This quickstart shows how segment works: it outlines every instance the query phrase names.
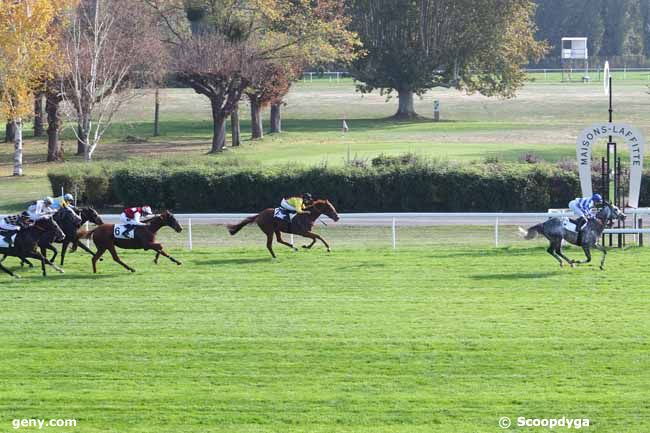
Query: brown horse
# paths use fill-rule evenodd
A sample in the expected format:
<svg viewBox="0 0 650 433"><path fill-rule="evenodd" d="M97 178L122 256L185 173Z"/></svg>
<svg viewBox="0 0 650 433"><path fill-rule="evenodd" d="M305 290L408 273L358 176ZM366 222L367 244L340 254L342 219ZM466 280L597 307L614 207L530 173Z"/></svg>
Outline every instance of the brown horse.
<svg viewBox="0 0 650 433"><path fill-rule="evenodd" d="M315 223L321 215L325 215L334 221L338 221L339 217L337 212L333 205L327 200L317 200L307 209L310 213L297 214L291 222L279 219L274 217L275 208L269 208L265 209L258 214L249 217L236 224L227 226L231 235L235 235L239 231L245 226L254 222L257 223L260 228L267 236L267 247L273 258L277 258L272 248L273 238L274 233L278 242L291 248L295 251L298 251L293 245L283 240L281 234L282 232L300 235L311 239L313 241L308 245L302 247L309 249L315 244L316 240L320 240L326 247L328 252L332 251L325 240L319 235L311 231Z"/></svg>
<svg viewBox="0 0 650 433"><path fill-rule="evenodd" d="M135 249L154 250L157 252L156 261L159 255L163 255L178 265L183 264L171 256L164 250L162 244L156 243L155 237L160 228L167 226L172 228L178 233L182 232L182 228L172 213L167 210L161 214L150 219L147 226L137 226L134 231L134 239L116 239L114 236L114 224L104 224L99 226L93 230L80 233L79 238L83 239L91 237L96 245L97 251L92 258L93 272L97 274L96 263L107 249L110 252L114 261L120 264L132 273L136 270L123 263L117 254L115 246L125 249Z"/></svg>

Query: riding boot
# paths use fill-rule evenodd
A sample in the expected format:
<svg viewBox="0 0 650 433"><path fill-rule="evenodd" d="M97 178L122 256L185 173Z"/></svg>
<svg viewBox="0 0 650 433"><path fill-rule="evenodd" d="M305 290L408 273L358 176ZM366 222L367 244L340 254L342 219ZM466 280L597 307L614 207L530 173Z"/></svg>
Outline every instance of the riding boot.
<svg viewBox="0 0 650 433"><path fill-rule="evenodd" d="M576 229L577 233L577 238L576 242L577 246L581 246L582 245L582 241L583 229L587 221L584 217L580 217L577 221Z"/></svg>
<svg viewBox="0 0 650 433"><path fill-rule="evenodd" d="M7 244L8 244L8 248L13 248L13 240L12 242L13 233L10 233L6 235L5 234L4 238Z"/></svg>

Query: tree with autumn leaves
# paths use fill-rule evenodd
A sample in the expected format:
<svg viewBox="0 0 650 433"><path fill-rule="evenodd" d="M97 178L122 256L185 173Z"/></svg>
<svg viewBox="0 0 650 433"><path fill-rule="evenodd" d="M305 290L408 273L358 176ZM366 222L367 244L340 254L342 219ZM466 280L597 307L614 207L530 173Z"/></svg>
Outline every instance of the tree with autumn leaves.
<svg viewBox="0 0 650 433"><path fill-rule="evenodd" d="M23 173L23 156L22 119L31 114L34 104L34 94L42 89L44 81L52 74L51 54L56 48L60 34L55 30L66 9L72 5L68 0L21 0L5 2L0 10L0 113L11 121L15 133L14 146L15 144L13 174L20 177Z"/></svg>

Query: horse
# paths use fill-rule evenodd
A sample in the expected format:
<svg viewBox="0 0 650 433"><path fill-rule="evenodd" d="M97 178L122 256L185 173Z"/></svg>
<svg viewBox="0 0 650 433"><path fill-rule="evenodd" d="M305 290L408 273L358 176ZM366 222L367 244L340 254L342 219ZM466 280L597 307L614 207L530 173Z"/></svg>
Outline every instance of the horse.
<svg viewBox="0 0 650 433"><path fill-rule="evenodd" d="M136 271L123 262L119 257L116 251L115 247L126 249L135 249L154 250L157 252L156 259L161 255L165 256L178 265L183 264L174 258L166 252L161 244L155 242L155 237L160 228L167 226L179 233L182 231L182 227L171 212L166 211L148 220L148 225L134 227L134 239L116 239L114 235L114 224L103 224L90 231L82 231L79 235L78 239L92 238L97 250L92 259L93 273L97 273L96 263L107 250L111 253L113 260L118 263L131 272Z"/></svg>
<svg viewBox="0 0 650 433"><path fill-rule="evenodd" d="M309 245L303 245L303 248L309 249L315 244L316 240L320 240L325 246L330 253L331 250L327 242L319 235L312 232L314 224L319 218L323 214L336 222L339 218L337 211L331 203L327 200L315 200L313 204L307 208L308 213L300 213L295 216L292 221L280 220L274 216L275 208L268 208L255 215L249 217L236 224L227 225L228 230L231 235L234 235L247 225L255 222L267 236L267 242L266 246L273 258L277 258L272 248L273 238L274 233L278 242L291 248L295 251L299 250L292 245L282 239L281 233L287 233L296 234L313 240Z"/></svg>
<svg viewBox="0 0 650 433"><path fill-rule="evenodd" d="M77 237L80 227L87 222L90 222L98 226L104 224L103 221L95 209L88 207L90 208L79 208L79 213L80 221L71 221L70 217L63 217L61 222L57 221L66 235L65 239L62 241L61 260L61 266L63 266L66 252L69 245L73 246L71 250L73 252L79 247L92 256L96 253L82 243L79 242ZM54 249L55 254L50 261L54 261L56 254L56 249ZM54 216L56 217L62 211L60 211Z"/></svg>
<svg viewBox="0 0 650 433"><path fill-rule="evenodd" d="M533 239L540 233L550 241L550 245L547 251L552 256L563 266L563 259L573 267L577 264L585 264L591 262L591 248L595 248L603 253L599 268L604 271L604 264L607 252L598 242L605 228L612 226L615 220L625 220L625 214L617 207L609 203L605 202L603 206L597 213L594 219L589 220L583 227L580 245L583 249L586 259L582 261L571 260L562 253L562 239L572 244L578 245L578 234L565 228L560 218L551 218L544 222L531 227L527 230L519 227L520 233L527 239Z"/></svg>
<svg viewBox="0 0 650 433"><path fill-rule="evenodd" d="M44 218L37 221L31 226L21 230L17 233L12 248L0 248L0 252L6 256L19 257L23 263L27 258L32 258L40 260L41 262L43 276L47 276L45 265L50 265L59 272L63 274L63 270L59 268L51 262L42 254L35 249L41 238L45 237L60 241L65 237L64 233L55 221L51 218ZM16 278L21 278L3 266L0 261L0 270Z"/></svg>
<svg viewBox="0 0 650 433"><path fill-rule="evenodd" d="M97 211L92 208L79 208L79 215L65 208L61 208L54 214L53 218L61 228L65 234L65 238L60 242L63 244L61 254L61 266L64 266L64 260L67 249L71 242L73 246L72 252L78 246L91 255L95 255L93 251L85 245L78 243L77 233L81 225L89 221L96 225L101 225L103 222ZM53 251L53 255L50 261L54 262L58 254L58 249L52 244L56 241L52 237L42 236L38 244L42 255L46 257L46 250ZM27 264L31 268L34 266L28 260L24 260L20 265Z"/></svg>

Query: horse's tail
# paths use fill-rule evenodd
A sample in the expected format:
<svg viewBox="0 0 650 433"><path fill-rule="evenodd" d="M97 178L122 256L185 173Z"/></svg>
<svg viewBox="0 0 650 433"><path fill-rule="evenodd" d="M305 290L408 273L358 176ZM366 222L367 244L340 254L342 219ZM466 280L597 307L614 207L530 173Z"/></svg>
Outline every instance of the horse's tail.
<svg viewBox="0 0 650 433"><path fill-rule="evenodd" d="M530 240L536 238L538 234L541 234L543 229L543 224L538 224L536 225L531 227L527 229L527 230L521 227L518 227L519 232L521 236L525 239Z"/></svg>
<svg viewBox="0 0 650 433"><path fill-rule="evenodd" d="M230 234L230 235L234 235L238 232L245 226L254 222L258 216L258 214L256 214L248 217L236 224L228 224L227 227Z"/></svg>

